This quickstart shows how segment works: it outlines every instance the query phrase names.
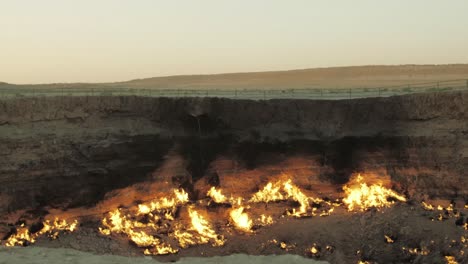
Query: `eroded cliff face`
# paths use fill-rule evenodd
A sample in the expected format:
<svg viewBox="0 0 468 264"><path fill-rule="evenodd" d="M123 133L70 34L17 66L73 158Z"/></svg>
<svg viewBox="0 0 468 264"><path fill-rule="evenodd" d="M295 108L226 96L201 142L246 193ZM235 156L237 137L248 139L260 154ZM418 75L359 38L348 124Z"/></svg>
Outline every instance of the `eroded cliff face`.
<svg viewBox="0 0 468 264"><path fill-rule="evenodd" d="M286 100L253 101L210 98L73 97L21 99L0 101L0 212L47 206L63 208L91 205L102 199L110 191L141 182L160 181L172 187L185 187L193 197L203 195L209 186L218 185L239 193L250 193L272 175L283 173L291 174L302 187L334 198L353 172L372 171L392 179L393 188L415 199L433 198L452 199L468 199L466 170L468 163L468 92L425 94L387 98L375 98L335 101Z"/></svg>

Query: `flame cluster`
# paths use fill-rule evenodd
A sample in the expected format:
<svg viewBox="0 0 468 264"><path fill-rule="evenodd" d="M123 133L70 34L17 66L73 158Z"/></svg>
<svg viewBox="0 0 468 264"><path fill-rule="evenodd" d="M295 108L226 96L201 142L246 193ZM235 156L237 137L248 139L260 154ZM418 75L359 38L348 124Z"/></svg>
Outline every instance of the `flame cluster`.
<svg viewBox="0 0 468 264"><path fill-rule="evenodd" d="M205 201L190 202L188 195L184 190L176 189L164 196L127 208L117 208L109 212L102 218L99 232L103 235L108 236L125 237L142 250L145 255L158 255L173 254L187 247L209 243L213 246L223 246L227 240L220 231L225 228L233 228L246 233L250 233L258 227L274 224L273 216L265 214L252 214L251 208L254 204L287 201L295 202L296 206L292 206L283 215L295 217L314 216L326 216L331 214L335 207L342 205L338 202L332 202L319 198L309 196L289 179L269 182L262 188L248 199L241 197L228 197L219 189L212 187L207 191L206 195L210 200L206 205ZM406 201L405 197L379 184L370 186L363 182L363 177L359 176L343 188L346 196L343 201L349 211L360 210L362 211L372 207L388 207L396 201ZM33 234L24 226L18 228L16 234L10 236L6 242L6 246L22 246L28 243L34 243L39 236L46 235L53 239L57 238L60 231L72 232L76 229L78 222L68 223L64 220L56 220L52 222L45 221L41 230ZM202 207L213 203L222 205L220 210L226 210L229 220L221 224L218 218L216 222L211 222L209 215ZM310 249L310 255L319 257L321 248L314 244ZM293 245L288 245L283 242L278 245L285 250L293 249Z"/></svg>
<svg viewBox="0 0 468 264"><path fill-rule="evenodd" d="M187 193L182 190L173 190L173 194L145 203L138 204L135 210L127 210L117 209L111 212L102 221L102 226L99 230L103 235L124 234L139 247L144 248L144 253L148 255L159 255L176 253L181 249L196 245L211 243L212 246L221 246L225 244L226 238L217 232L215 227L210 221L208 214L198 207L204 203L193 204L186 206L189 222L175 221L181 211L189 202ZM318 198L307 196L300 188L293 184L291 179L269 182L248 200L241 197L229 197L223 194L222 190L212 186L205 195L210 199L209 203L222 204L229 206L229 221L235 229L248 233L252 232L254 226L267 226L273 223L273 217L263 214L253 219L249 213L250 205L257 203L267 203L285 201L295 201L299 206L287 210L285 215L296 217L309 216L325 216L330 214L339 203L334 203ZM388 206L394 202L387 201L389 197L405 202L405 198L379 185L368 185L361 182L360 175L357 180L360 188L358 194L354 186L345 186L345 191L348 195L343 201L350 211L358 207L362 210L372 207ZM318 205L323 209L319 210L313 205ZM315 255L314 251L311 247L311 254ZM168 239L163 239L164 235Z"/></svg>
<svg viewBox="0 0 468 264"><path fill-rule="evenodd" d="M299 209L293 208L289 211L287 211L287 215L298 217L310 215L316 215L316 207L311 208L310 204L311 202L319 204L319 203L323 203L327 204L331 206L333 204L324 200L319 198L309 197L302 192L297 186L292 183L291 179L284 181L270 182L262 189L255 193L250 200L250 202L258 203L262 202L266 203L273 202L291 200L297 202L299 205ZM320 214L322 216L329 215L333 210L333 206L327 210L322 211Z"/></svg>
<svg viewBox="0 0 468 264"><path fill-rule="evenodd" d="M459 211L454 208L454 204L450 203L447 207L443 207L442 205L434 205L427 203L424 200L421 204L425 211L432 211L436 213L429 218L433 221L437 220L442 221L447 220L451 218L460 218L461 216L460 211ZM465 222L463 225L465 230L468 230L468 224Z"/></svg>
<svg viewBox="0 0 468 264"><path fill-rule="evenodd" d="M42 223L42 229L34 233L31 233L28 227L23 224L16 228L16 233L10 236L5 242L5 247L21 246L25 246L29 244L35 243L38 238L44 235L52 239L57 239L60 232L71 232L75 231L78 225L78 221L76 219L70 223L65 220L61 220L56 218L54 221L47 220Z"/></svg>
<svg viewBox="0 0 468 264"><path fill-rule="evenodd" d="M166 222L174 220L174 215L177 207L188 202L188 194L182 190L173 190L172 197L164 197L147 203L139 204L135 213L124 214L121 209L116 209L108 214L102 221L103 227L99 228L100 233L104 235L119 234L124 234L134 243L139 247L144 248L144 254L149 255L162 255L175 253L179 251L152 234L163 228L169 227Z"/></svg>
<svg viewBox="0 0 468 264"><path fill-rule="evenodd" d="M363 177L359 174L356 175L358 176L352 179L349 184L345 185L343 189L346 195L343 201L349 211L364 211L370 208L376 208L389 207L394 204L396 199L397 200L402 202L406 202L406 198L403 196L390 189L383 187L382 184L375 184L369 185L363 181Z"/></svg>

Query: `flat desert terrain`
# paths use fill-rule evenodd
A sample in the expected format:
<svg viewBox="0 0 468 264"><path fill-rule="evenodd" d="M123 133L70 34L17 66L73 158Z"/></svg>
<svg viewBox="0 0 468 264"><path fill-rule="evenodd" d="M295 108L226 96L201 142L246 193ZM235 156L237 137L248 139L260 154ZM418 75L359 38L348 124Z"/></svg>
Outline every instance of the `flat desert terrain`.
<svg viewBox="0 0 468 264"><path fill-rule="evenodd" d="M17 87L26 88L82 88L124 88L147 89L262 89L285 89L318 88L328 89L339 88L372 88L385 87L460 79L468 79L468 64L452 64L448 65L406 65L384 66L360 66L319 68L283 71L232 73L205 75L188 75L172 76L137 79L123 82L105 83L66 83L17 85L0 83L0 88L4 87L9 88Z"/></svg>

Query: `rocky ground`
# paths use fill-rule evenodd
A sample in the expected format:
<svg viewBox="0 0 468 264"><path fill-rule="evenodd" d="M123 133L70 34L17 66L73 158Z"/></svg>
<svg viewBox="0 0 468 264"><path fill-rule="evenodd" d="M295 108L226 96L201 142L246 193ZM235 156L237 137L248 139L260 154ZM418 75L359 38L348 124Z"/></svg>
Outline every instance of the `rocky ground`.
<svg viewBox="0 0 468 264"><path fill-rule="evenodd" d="M225 236L227 242L222 246L214 247L209 244L194 246L181 250L175 254L153 257L160 262L173 261L188 257L202 257L223 256L239 253L253 255L274 255L293 254L316 260L325 260L331 263L358 263L358 261L369 261L369 263L445 263L446 256L452 256L460 263L464 263L468 260L467 256L468 244L466 240L468 233L457 221L459 217L445 217L444 211L426 211L418 204L400 204L391 208L352 213L339 208L328 217L309 217L298 219L287 217L274 218L275 224L259 228L252 233L245 233L216 223L213 219L213 225L218 227L216 231ZM131 257L143 256L142 250L131 243L125 235L104 236L97 231L98 223L84 222L76 232L61 235L55 240L43 237L30 247L69 248L100 255L110 254ZM463 207L457 209L465 216L468 212ZM318 251L314 254L310 251L313 245ZM272 214L275 209L264 211ZM438 219L439 214L444 215L443 219Z"/></svg>

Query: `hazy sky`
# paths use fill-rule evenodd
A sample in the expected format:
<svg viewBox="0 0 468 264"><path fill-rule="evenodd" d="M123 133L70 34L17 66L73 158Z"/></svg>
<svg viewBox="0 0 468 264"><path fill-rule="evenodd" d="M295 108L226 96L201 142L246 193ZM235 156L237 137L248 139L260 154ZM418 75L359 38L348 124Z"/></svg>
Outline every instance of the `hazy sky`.
<svg viewBox="0 0 468 264"><path fill-rule="evenodd" d="M92 82L117 81L165 75L255 71L370 64L427 64L468 63L468 0L315 0L94 0L0 0L0 81L16 83L73 82Z"/></svg>

